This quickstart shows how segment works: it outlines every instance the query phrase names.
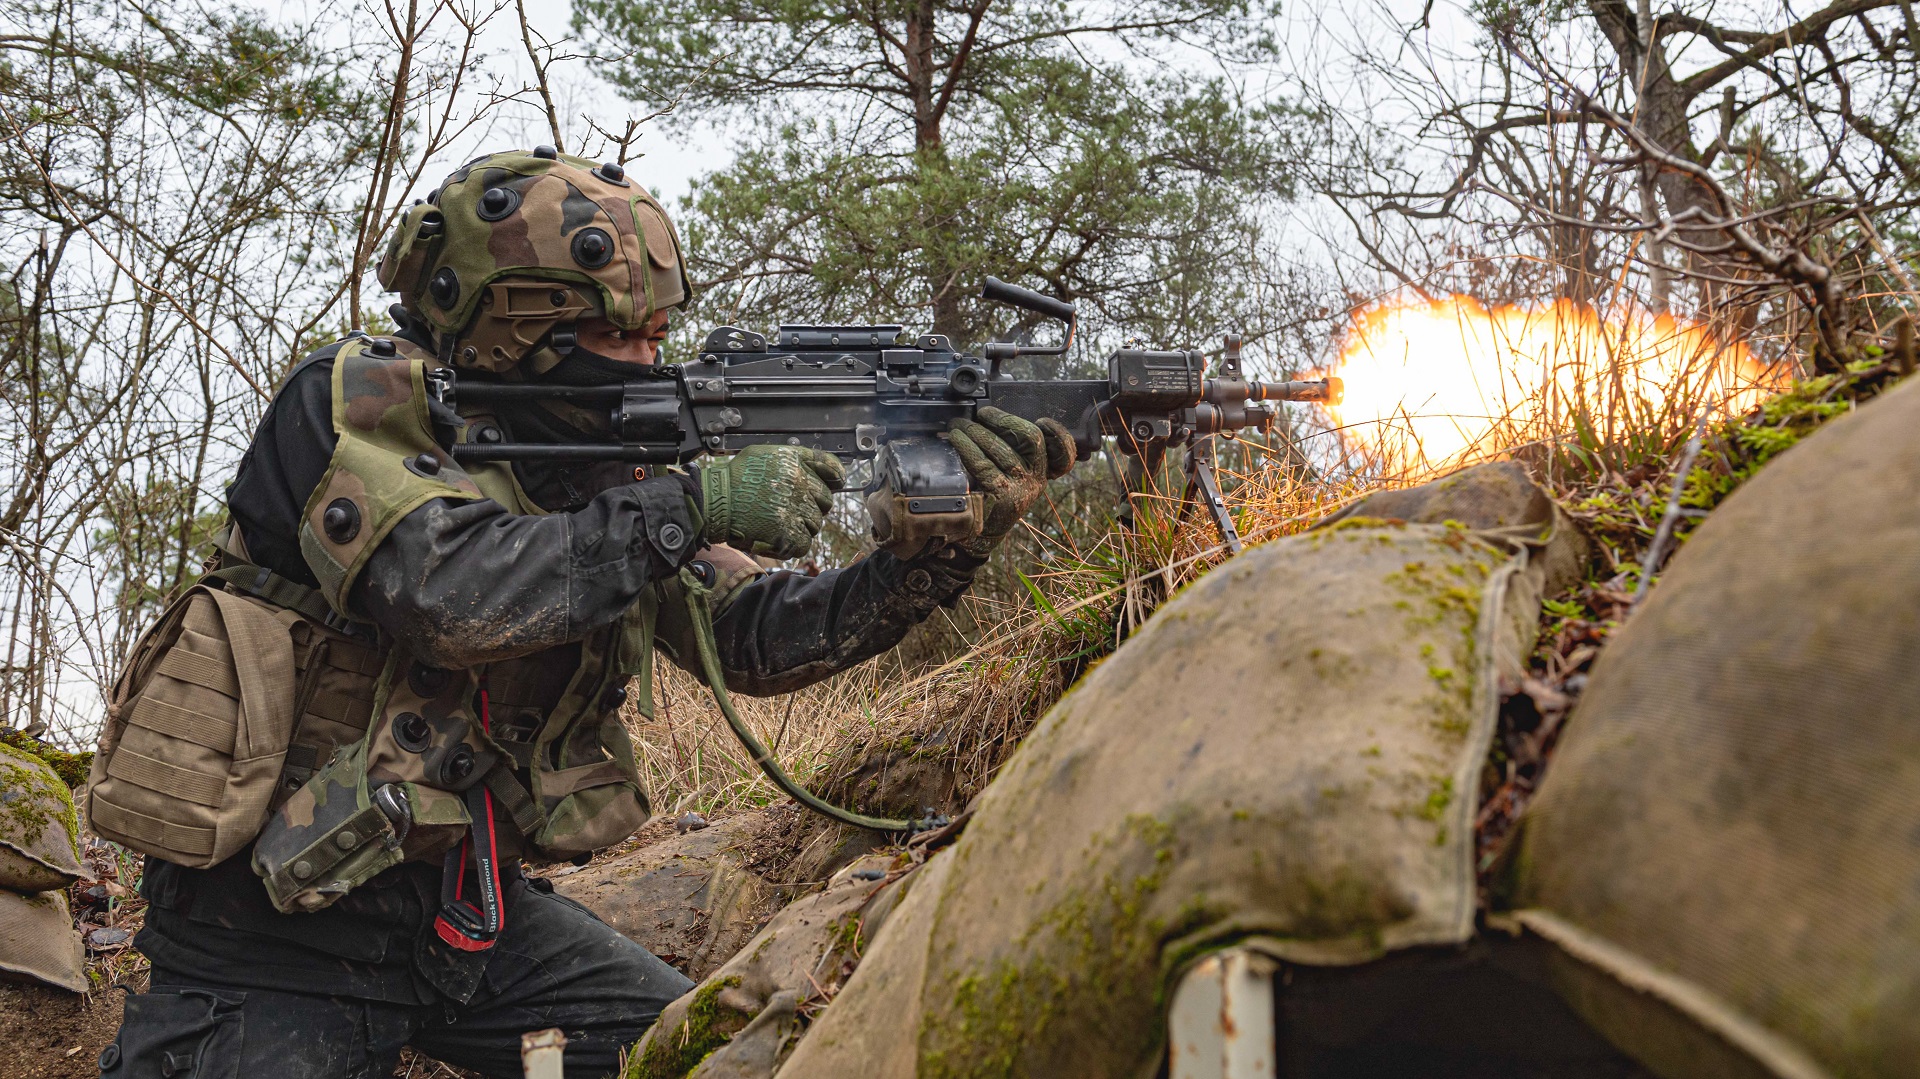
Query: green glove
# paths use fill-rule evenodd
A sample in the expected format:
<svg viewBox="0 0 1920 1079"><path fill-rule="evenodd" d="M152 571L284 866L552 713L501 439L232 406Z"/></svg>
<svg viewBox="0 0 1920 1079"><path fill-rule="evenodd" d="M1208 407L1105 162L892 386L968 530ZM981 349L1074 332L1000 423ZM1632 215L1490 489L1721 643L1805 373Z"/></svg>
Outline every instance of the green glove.
<svg viewBox="0 0 1920 1079"><path fill-rule="evenodd" d="M977 421L955 420L950 427L949 440L968 472L972 488L984 496L985 512L981 535L959 546L974 557L983 557L1013 529L1044 490L1046 481L1066 474L1073 466L1077 449L1070 432L1060 423L1045 417L1037 424L987 405L977 410Z"/></svg>
<svg viewBox="0 0 1920 1079"><path fill-rule="evenodd" d="M845 470L838 458L821 450L781 445L755 445L700 469L704 521L703 534L708 542L725 543L756 555L788 560L806 552L832 505L831 493L845 487Z"/></svg>

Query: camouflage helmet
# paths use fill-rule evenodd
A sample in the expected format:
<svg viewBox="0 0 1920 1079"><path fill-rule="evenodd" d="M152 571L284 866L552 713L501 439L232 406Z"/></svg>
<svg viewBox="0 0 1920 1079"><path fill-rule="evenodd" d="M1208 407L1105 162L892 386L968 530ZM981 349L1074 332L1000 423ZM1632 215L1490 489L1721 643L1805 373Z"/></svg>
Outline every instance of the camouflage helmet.
<svg viewBox="0 0 1920 1079"><path fill-rule="evenodd" d="M400 294L402 309L435 331L443 359L460 366L502 372L526 361L535 375L553 366L571 347L573 326L579 319L602 316L625 331L643 329L658 311L685 303L692 295L679 240L661 204L614 163L597 164L544 147L483 155L452 173L433 195L404 213L376 270L382 287Z"/></svg>

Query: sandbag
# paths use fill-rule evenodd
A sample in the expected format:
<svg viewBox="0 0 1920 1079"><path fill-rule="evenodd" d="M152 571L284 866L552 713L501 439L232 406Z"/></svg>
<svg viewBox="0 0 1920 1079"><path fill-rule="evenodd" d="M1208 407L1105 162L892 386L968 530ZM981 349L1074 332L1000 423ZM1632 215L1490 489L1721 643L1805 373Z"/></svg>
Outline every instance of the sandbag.
<svg viewBox="0 0 1920 1079"><path fill-rule="evenodd" d="M1780 456L1722 504L1685 545L1642 607L1600 657L1522 829L1516 893L1521 922L1562 950L1559 985L1588 1021L1662 1075L1920 1077L1920 385L1908 383L1824 428Z"/></svg>
<svg viewBox="0 0 1920 1079"><path fill-rule="evenodd" d="M724 964L667 1007L632 1052L627 1079L673 1079L693 1075L767 1078L799 1031L793 1017L800 1003L822 1004L837 992L869 943L932 866L945 864L942 857L918 866L907 856L867 855L835 874L826 887L787 906Z"/></svg>
<svg viewBox="0 0 1920 1079"><path fill-rule="evenodd" d="M80 864L79 827L70 790L49 765L30 754L0 743L0 889L23 894L63 888L86 875Z"/></svg>
<svg viewBox="0 0 1920 1079"><path fill-rule="evenodd" d="M64 891L50 891L29 895L0 891L0 979L15 981L37 981L74 992L85 992L88 988L82 944L73 923Z"/></svg>
<svg viewBox="0 0 1920 1079"><path fill-rule="evenodd" d="M784 1079L836 1076L1131 1076L1149 1074L1163 1047L1168 988L1186 963L1230 941L1246 941L1289 963L1346 967L1420 945L1456 945L1474 934L1473 790L1496 721L1498 670L1516 674L1533 638L1542 590L1563 588L1582 565L1580 537L1514 464L1466 471L1376 517L1363 505L1323 529L1248 550L1176 597L1045 716L981 799L968 829L906 897L852 977L778 1074Z"/></svg>

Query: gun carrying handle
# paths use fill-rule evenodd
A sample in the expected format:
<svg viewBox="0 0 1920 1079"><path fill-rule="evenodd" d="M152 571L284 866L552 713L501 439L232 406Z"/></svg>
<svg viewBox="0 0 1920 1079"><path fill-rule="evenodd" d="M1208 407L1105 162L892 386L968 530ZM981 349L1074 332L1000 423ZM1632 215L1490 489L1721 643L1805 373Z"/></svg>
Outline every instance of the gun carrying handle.
<svg viewBox="0 0 1920 1079"><path fill-rule="evenodd" d="M1001 362L1022 355L1064 355L1073 344L1078 315L1073 304L988 276L983 283L980 296L984 299L1006 304L1062 321L1065 327L1065 334L1060 345L1053 347L1023 346L1007 342L990 342L985 346L984 355L991 365L991 377L998 377Z"/></svg>
<svg viewBox="0 0 1920 1079"><path fill-rule="evenodd" d="M1071 323L1077 318L1076 308L1070 303L988 276L982 285L981 298L1006 304Z"/></svg>

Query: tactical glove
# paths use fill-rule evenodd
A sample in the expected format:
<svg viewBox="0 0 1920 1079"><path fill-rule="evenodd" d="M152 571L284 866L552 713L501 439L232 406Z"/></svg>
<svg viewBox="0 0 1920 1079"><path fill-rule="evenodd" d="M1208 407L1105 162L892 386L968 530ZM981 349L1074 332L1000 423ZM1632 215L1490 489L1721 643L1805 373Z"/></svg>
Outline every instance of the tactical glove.
<svg viewBox="0 0 1920 1079"><path fill-rule="evenodd" d="M797 557L808 549L832 505L831 493L844 487L845 473L841 462L831 454L816 449L779 445L755 445L700 469L703 507L703 534L709 543L725 543L741 550L782 560Z"/></svg>
<svg viewBox="0 0 1920 1079"><path fill-rule="evenodd" d="M989 405L977 410L977 421L957 420L950 427L949 440L968 472L972 488L986 497L981 535L958 546L973 557L982 558L1014 528L1043 491L1047 480L1067 474L1075 462L1076 447L1070 431L1056 421L1045 417L1036 424Z"/></svg>

